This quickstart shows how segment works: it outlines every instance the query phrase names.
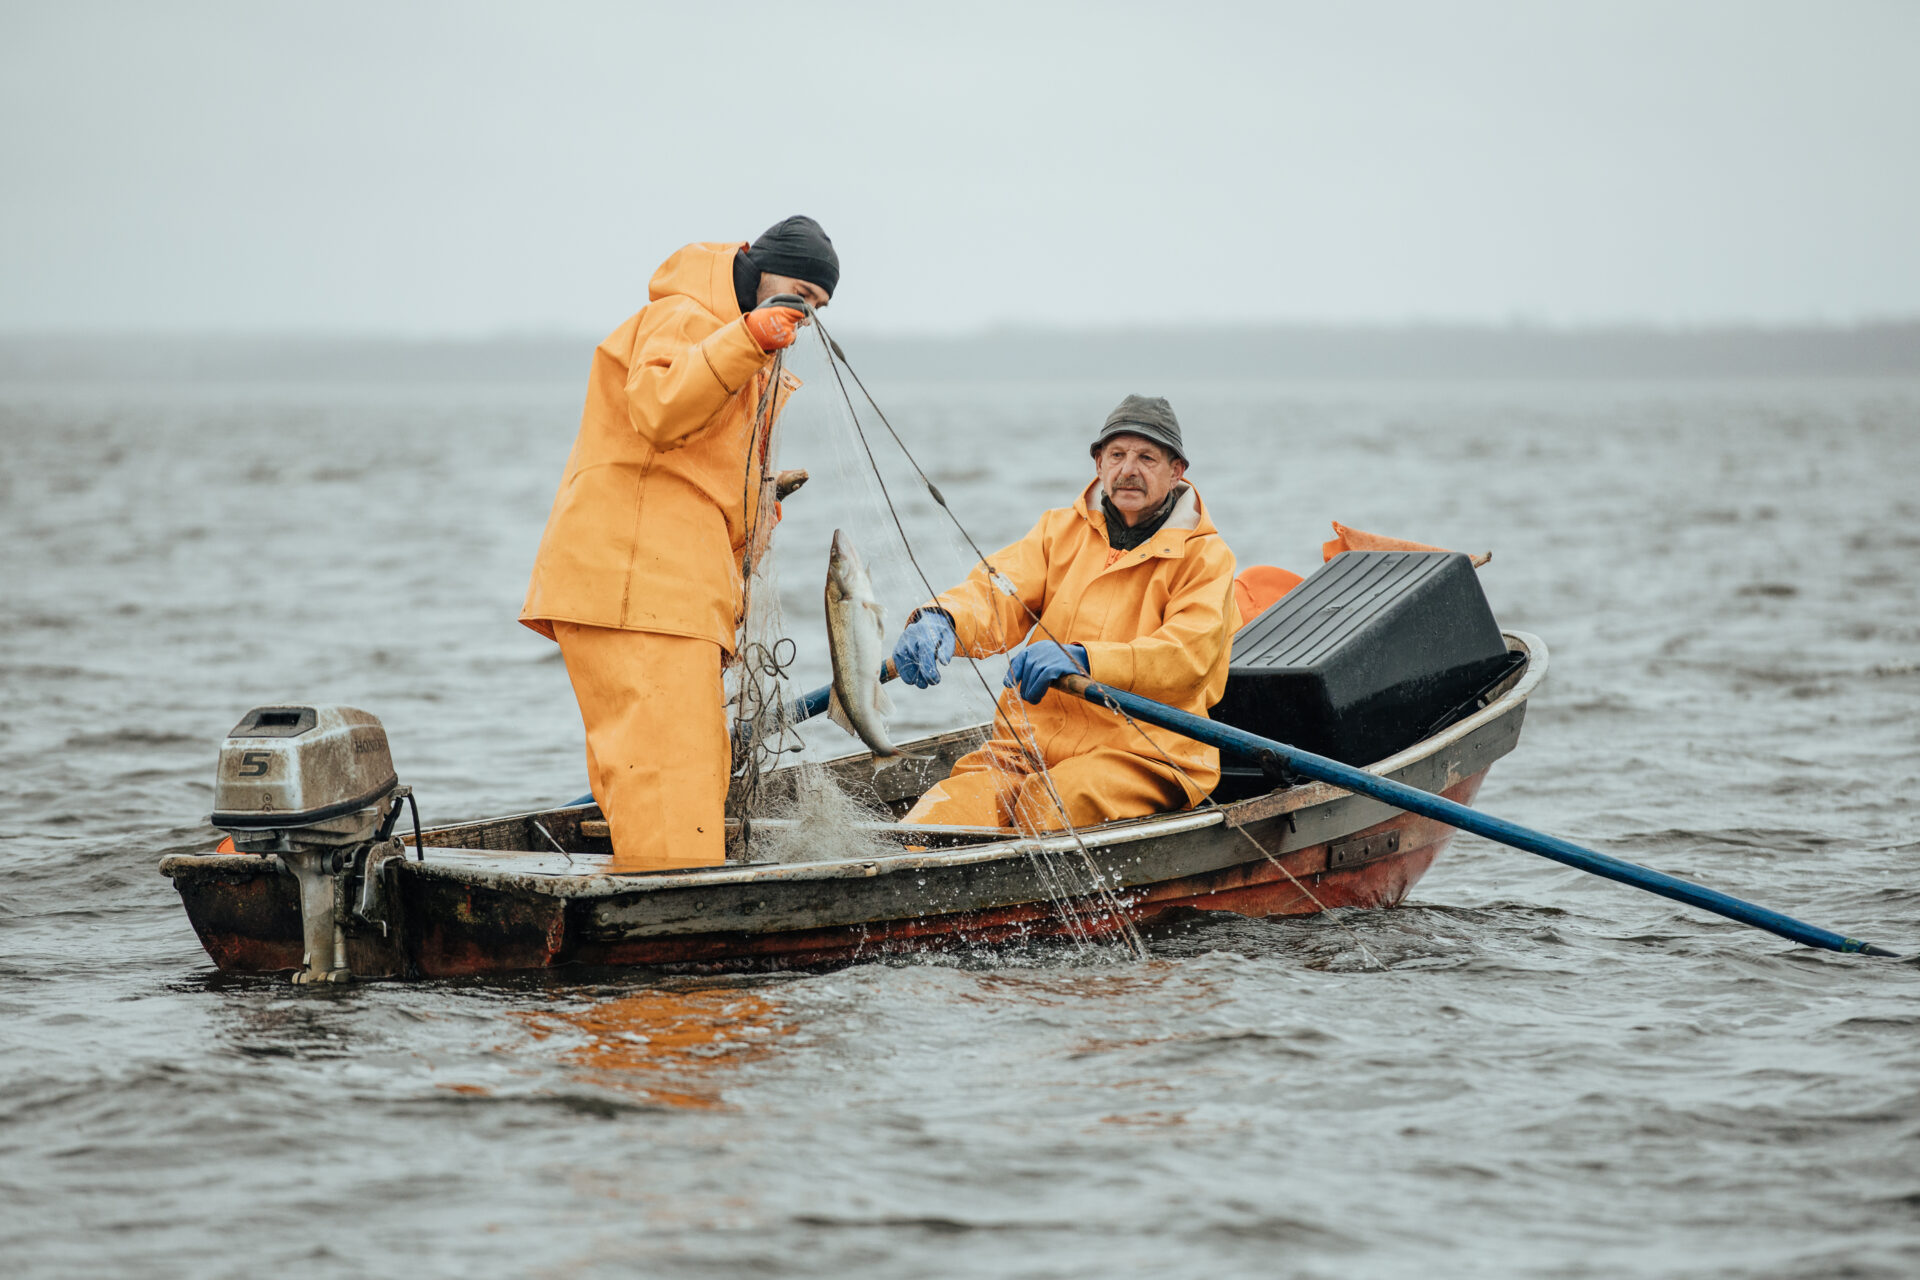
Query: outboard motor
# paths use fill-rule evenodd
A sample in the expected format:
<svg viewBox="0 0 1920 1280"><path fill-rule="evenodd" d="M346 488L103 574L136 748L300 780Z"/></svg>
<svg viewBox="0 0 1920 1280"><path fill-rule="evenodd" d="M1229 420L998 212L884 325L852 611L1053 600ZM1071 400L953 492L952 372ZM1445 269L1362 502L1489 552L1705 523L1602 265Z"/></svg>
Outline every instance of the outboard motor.
<svg viewBox="0 0 1920 1280"><path fill-rule="evenodd" d="M230 833L237 853L277 856L298 881L305 953L295 983L350 981L344 933L350 911L384 928L380 866L389 856L403 856L401 844L390 837L403 801L411 801L411 789L398 784L383 727L375 716L349 706L268 706L252 709L230 732L220 748L211 825ZM357 905L348 889L357 876L362 884Z"/></svg>

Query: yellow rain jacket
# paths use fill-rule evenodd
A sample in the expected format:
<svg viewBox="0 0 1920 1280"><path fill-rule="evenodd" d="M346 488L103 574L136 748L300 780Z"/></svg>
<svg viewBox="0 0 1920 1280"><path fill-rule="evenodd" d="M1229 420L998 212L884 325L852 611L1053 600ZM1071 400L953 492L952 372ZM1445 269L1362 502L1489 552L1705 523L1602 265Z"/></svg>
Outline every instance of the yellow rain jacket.
<svg viewBox="0 0 1920 1280"><path fill-rule="evenodd" d="M764 493L749 481L767 444L752 437L773 358L745 330L732 284L732 263L745 243L698 243L674 252L651 277L648 303L595 349L582 422L537 554L520 621L552 639L554 621L709 640L732 652L742 603L741 556ZM783 374L774 413L799 382Z"/></svg>
<svg viewBox="0 0 1920 1280"><path fill-rule="evenodd" d="M1026 538L988 557L1015 594L997 588L983 566L932 604L953 616L959 651L977 658L1005 652L1027 639L1037 614L1046 627L1031 637L1085 646L1091 678L1201 716L1221 697L1227 680L1231 640L1240 620L1233 593L1235 559L1189 484L1162 528L1138 548L1117 554L1108 544L1095 480L1069 508L1047 511ZM1051 690L1037 706L1022 702L1016 688L1001 694L995 744L1008 737L1007 724L1026 727L1049 767L1104 748L1136 755L1155 773L1175 775L1190 805L1205 797L1219 780L1219 751L1179 735L1128 721L1073 695Z"/></svg>

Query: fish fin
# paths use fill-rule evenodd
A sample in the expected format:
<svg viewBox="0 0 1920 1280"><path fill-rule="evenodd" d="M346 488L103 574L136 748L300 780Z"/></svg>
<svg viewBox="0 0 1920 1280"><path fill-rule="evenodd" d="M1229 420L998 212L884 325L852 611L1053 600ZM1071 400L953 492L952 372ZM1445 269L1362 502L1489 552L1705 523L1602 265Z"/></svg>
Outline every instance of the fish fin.
<svg viewBox="0 0 1920 1280"><path fill-rule="evenodd" d="M894 709L894 704L888 692L883 684L876 684L875 689L874 705L877 712L884 718L890 718Z"/></svg>
<svg viewBox="0 0 1920 1280"><path fill-rule="evenodd" d="M841 702L837 689L830 690L827 712L828 718L850 735L859 738L859 734Z"/></svg>

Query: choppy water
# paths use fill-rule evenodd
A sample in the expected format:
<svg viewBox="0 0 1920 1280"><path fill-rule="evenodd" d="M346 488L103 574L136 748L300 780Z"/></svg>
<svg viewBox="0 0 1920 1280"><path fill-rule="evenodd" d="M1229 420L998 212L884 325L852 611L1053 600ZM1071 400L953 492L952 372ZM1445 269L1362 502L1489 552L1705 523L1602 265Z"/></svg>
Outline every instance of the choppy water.
<svg viewBox="0 0 1920 1280"><path fill-rule="evenodd" d="M156 861L204 845L214 743L250 704L293 697L348 701L377 712L434 821L563 800L582 790L576 714L552 647L512 621L577 413L578 387L15 386L0 387L0 680L0 1269L16 1275L1622 1276L1908 1276L1920 1273L1920 968L1815 953L1475 840L1460 840L1400 910L1294 922L1222 922L1156 941L1150 962L1043 951L728 981L587 975L314 992L214 975ZM1484 578L1504 623L1543 635L1554 659L1517 753L1493 769L1481 806L1908 951L1920 950L1920 387L1861 383L1644 386L892 387L884 402L982 538L1002 543L1080 483L1086 431L1124 390L1168 390L1188 427L1199 484L1242 559L1310 568L1328 520L1497 554ZM818 572L836 522L878 546L885 528L849 475L817 368L790 421L786 460L820 472L779 535L802 676L819 676ZM976 697L963 682L903 706L907 730L956 723ZM923 499L905 509L946 576L961 566ZM915 594L897 556L882 575L896 609Z"/></svg>

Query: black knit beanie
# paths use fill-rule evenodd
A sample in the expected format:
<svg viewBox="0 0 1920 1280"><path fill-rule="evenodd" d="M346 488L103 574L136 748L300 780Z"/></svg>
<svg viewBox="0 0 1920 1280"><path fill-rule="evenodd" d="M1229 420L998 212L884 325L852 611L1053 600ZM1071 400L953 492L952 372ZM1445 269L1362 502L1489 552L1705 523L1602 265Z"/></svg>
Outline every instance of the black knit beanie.
<svg viewBox="0 0 1920 1280"><path fill-rule="evenodd" d="M757 270L807 281L817 286L831 296L837 284L840 271L839 259L830 239L816 221L803 215L795 215L776 224L751 243L746 255Z"/></svg>

